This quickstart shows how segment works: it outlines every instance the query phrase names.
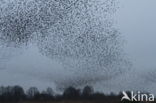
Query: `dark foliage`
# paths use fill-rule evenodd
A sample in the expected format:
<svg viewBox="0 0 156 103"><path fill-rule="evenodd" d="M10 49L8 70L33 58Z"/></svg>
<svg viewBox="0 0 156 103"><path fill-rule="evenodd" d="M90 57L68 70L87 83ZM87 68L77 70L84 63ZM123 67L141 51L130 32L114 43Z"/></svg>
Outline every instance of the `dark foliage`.
<svg viewBox="0 0 156 103"><path fill-rule="evenodd" d="M13 102L30 101L74 101L91 101L100 102L100 103L104 101L105 102L107 102L114 101L110 103L140 103L138 102L133 102L127 101L125 100L121 102L122 93L120 93L117 95L116 95L112 93L110 95L106 95L102 93L96 92L94 92L93 88L91 86L87 86L82 89L82 90L74 88L75 87L70 87L65 89L62 95L54 95L52 88L47 88L45 91L41 92L35 87L31 87L25 92L22 87L18 86L9 86L5 87L1 86L0 89L0 103L2 102L6 102L8 103ZM129 95L129 92L126 93Z"/></svg>
<svg viewBox="0 0 156 103"><path fill-rule="evenodd" d="M80 90L78 89L73 88L75 87L70 87L66 89L65 90L63 94L63 98L66 99L78 99L79 98L81 94L80 95Z"/></svg>

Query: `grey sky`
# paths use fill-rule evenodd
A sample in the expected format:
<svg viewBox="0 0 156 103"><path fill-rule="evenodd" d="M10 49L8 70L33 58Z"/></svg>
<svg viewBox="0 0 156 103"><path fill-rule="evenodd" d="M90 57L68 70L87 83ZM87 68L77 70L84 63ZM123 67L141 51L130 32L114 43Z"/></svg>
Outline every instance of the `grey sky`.
<svg viewBox="0 0 156 103"><path fill-rule="evenodd" d="M156 54L155 56L156 50L156 28L155 30L156 24L156 15L154 12L156 8L156 1L154 0L119 0L121 1L121 5L120 10L118 14L118 19L117 17L119 27L122 34L125 38L127 42L126 46L126 50L127 52L133 60L136 65L134 66L139 66L141 69L142 67L145 69L156 68ZM136 60L136 64L135 62Z"/></svg>
<svg viewBox="0 0 156 103"><path fill-rule="evenodd" d="M121 76L117 79L116 79L103 83L96 85L96 87L100 87L108 90L117 91L124 89L132 89L137 86L138 86L136 89L140 88L144 89L145 88L139 86L140 82L141 83L144 84L144 78L142 78L142 75L151 70L156 69L156 27L156 16L155 12L156 8L156 0L119 0L120 8L114 17L117 22L118 27L122 35L126 41L125 48L125 50L128 56L132 62L133 64L133 71L125 74L129 74ZM56 80L63 79L67 75L71 75L71 74L62 69L60 65L57 61L53 60L50 59L40 54L35 46L30 46L30 48L26 49L21 55L17 55L16 57L11 58L5 66L7 68L4 70L0 70L0 85L10 85L21 84L21 85L26 87L26 88L30 86L36 86L36 85L40 88L44 88L47 86L55 85L51 81ZM154 84L151 86L146 86L147 90L151 90L151 89ZM125 80L122 78L129 79L127 80L128 82L123 83ZM122 86L118 86L122 81L123 85ZM133 73L134 77L135 78L132 78L131 73ZM138 80L134 82L134 81L137 77ZM6 61L0 60L4 63ZM35 72L33 69L31 68L35 68ZM47 79L49 78L54 78L52 79ZM117 81L118 83L114 82ZM134 86L131 85L134 84ZM39 65L34 65L37 64Z"/></svg>

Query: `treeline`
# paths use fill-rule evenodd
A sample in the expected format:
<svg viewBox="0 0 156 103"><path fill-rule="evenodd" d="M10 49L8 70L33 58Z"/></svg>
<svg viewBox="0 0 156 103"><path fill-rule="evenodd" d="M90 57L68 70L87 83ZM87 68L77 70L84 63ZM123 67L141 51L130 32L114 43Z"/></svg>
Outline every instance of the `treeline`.
<svg viewBox="0 0 156 103"><path fill-rule="evenodd" d="M117 95L112 94L108 95L102 94L104 93L94 92L94 89L90 86L86 86L81 90L82 89L77 89L73 87L66 88L63 93L59 95L54 93L52 88L48 88L44 91L40 92L36 87L30 87L28 90L24 91L24 89L20 86L9 86L5 87L1 86L0 89L0 102L11 102L16 101L14 102L23 101L62 101L75 100L82 101L86 100L93 101L107 101L111 100L115 101L120 101L122 94L121 93ZM118 102L114 102L116 103Z"/></svg>

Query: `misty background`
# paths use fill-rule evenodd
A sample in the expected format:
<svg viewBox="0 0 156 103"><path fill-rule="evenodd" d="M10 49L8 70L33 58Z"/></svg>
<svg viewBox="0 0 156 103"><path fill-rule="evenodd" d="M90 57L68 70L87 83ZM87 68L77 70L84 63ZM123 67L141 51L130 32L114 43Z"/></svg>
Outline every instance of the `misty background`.
<svg viewBox="0 0 156 103"><path fill-rule="evenodd" d="M156 83L155 77L156 73L156 54L155 56L156 50L155 46L156 42L155 40L156 36L156 14L153 12L156 8L156 0L119 0L119 8L117 12L112 16L115 20L115 24L121 33L121 35L124 39L126 43L124 45L124 49L128 58L132 63L132 68L128 71L116 77L109 80L101 81L93 85L96 90L107 92L116 92L124 90L134 90L147 91L153 93L156 89L155 87ZM36 46L32 44L27 47L22 49L16 50L13 48L8 48L8 50L1 50L0 53L5 54L4 58L0 58L0 67L1 65L0 74L0 85L15 85L17 84L27 88L31 86L35 86L41 89L43 89L49 86L55 88L57 87L53 81L58 81L69 75L73 75L68 71L64 70L60 63L56 60L53 60L41 54ZM14 54L7 53L7 51L16 51L12 53Z"/></svg>

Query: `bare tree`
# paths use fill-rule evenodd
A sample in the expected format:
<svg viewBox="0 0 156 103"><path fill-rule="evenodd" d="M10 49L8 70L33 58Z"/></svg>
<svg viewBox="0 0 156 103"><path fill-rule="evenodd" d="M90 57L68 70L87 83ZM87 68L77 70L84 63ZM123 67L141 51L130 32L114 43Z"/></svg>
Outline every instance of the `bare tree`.
<svg viewBox="0 0 156 103"><path fill-rule="evenodd" d="M80 90L77 89L73 87L69 87L67 88L66 88L63 94L63 97L66 99L75 99L79 98L80 94Z"/></svg>
<svg viewBox="0 0 156 103"><path fill-rule="evenodd" d="M24 99L25 94L23 88L19 86L14 86L12 90L12 94L15 100L20 100Z"/></svg>
<svg viewBox="0 0 156 103"><path fill-rule="evenodd" d="M54 94L54 92L52 88L48 87L46 90L46 92L49 96L53 96Z"/></svg>
<svg viewBox="0 0 156 103"><path fill-rule="evenodd" d="M27 90L26 94L27 92L27 96L31 99L35 97L33 96L36 96L38 93L39 95L39 90L35 87L31 87Z"/></svg>
<svg viewBox="0 0 156 103"><path fill-rule="evenodd" d="M93 87L89 86L85 86L82 93L83 96L89 96L94 93Z"/></svg>

